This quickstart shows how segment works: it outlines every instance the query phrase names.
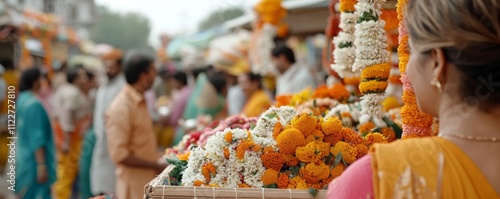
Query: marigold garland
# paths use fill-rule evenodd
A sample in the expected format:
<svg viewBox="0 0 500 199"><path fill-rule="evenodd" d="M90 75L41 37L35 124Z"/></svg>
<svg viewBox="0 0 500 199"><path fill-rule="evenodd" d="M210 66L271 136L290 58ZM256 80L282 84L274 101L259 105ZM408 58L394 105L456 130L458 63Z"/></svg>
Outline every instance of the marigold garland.
<svg viewBox="0 0 500 199"><path fill-rule="evenodd" d="M364 79L378 79L385 80L389 78L390 74L391 65L388 63L381 63L383 64L379 64L369 67L366 68L362 71L361 76Z"/></svg>
<svg viewBox="0 0 500 199"><path fill-rule="evenodd" d="M321 124L321 128L325 135L329 135L335 133L340 133L340 132L342 129L343 128L342 123L339 118L335 117L332 117L322 120Z"/></svg>
<svg viewBox="0 0 500 199"><path fill-rule="evenodd" d="M278 183L277 181L278 187L278 188L283 189L287 188L289 184L289 178L287 174L285 173L280 173L278 177Z"/></svg>
<svg viewBox="0 0 500 199"><path fill-rule="evenodd" d="M262 155L261 158L263 165L267 168L273 169L277 171L280 171L283 166L284 162L284 161L281 155L277 152L270 152Z"/></svg>
<svg viewBox="0 0 500 199"><path fill-rule="evenodd" d="M301 177L305 179L306 183L317 183L322 180L328 178L331 174L327 172L324 172L329 170L329 168L324 162L320 162L318 163L309 163L304 167L301 168L299 172Z"/></svg>
<svg viewBox="0 0 500 199"><path fill-rule="evenodd" d="M361 82L361 84L359 86L360 91L365 94L379 94L382 92L384 92L388 85L388 82L386 81L370 80L366 82Z"/></svg>
<svg viewBox="0 0 500 199"><path fill-rule="evenodd" d="M308 143L314 141L323 141L325 134L320 130L316 130L318 129L314 130L312 134L311 134L306 138L306 142Z"/></svg>
<svg viewBox="0 0 500 199"><path fill-rule="evenodd" d="M317 162L324 158L325 156L329 155L330 149L330 145L331 144L320 141L311 141L313 142L309 142L306 146L302 147L297 147L296 152L296 156L300 161L308 163L313 162Z"/></svg>
<svg viewBox="0 0 500 199"><path fill-rule="evenodd" d="M404 105L401 109L401 115L403 123L403 132L402 139L406 139L410 138L431 136L434 134L431 128L433 124L433 117L429 115L424 113L420 110L416 101L415 95L412 90L411 85L406 76L406 69L409 59L408 42L409 38L404 21L405 11L408 1L409 0L398 0L397 6L398 18L400 20L399 25L399 34L400 32L399 41L398 53L399 57L399 65L401 76L401 80L403 84L403 101Z"/></svg>
<svg viewBox="0 0 500 199"><path fill-rule="evenodd" d="M342 159L348 164L350 164L354 162L357 158L357 149L345 142L341 141L337 143L336 142L335 146L331 147L331 154L335 156L339 155L339 151L342 155Z"/></svg>
<svg viewBox="0 0 500 199"><path fill-rule="evenodd" d="M291 125L292 127L297 129L301 131L304 136L304 137L308 137L315 129L317 124L317 118L313 116L306 114L301 114L297 116L292 120Z"/></svg>

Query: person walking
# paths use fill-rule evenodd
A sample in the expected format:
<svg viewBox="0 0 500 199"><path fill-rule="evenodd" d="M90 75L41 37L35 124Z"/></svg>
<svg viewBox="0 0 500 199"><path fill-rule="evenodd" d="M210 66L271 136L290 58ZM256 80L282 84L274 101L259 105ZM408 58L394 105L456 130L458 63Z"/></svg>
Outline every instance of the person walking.
<svg viewBox="0 0 500 199"><path fill-rule="evenodd" d="M16 126L17 134L15 168L16 182L15 191L19 198L24 199L31 199L36 198L47 199L51 199L51 186L56 180L56 172L55 149L50 119L40 100L36 97L41 86L42 76L41 71L35 67L26 70L22 73L20 83L20 92L16 104L17 111L16 118Z"/></svg>

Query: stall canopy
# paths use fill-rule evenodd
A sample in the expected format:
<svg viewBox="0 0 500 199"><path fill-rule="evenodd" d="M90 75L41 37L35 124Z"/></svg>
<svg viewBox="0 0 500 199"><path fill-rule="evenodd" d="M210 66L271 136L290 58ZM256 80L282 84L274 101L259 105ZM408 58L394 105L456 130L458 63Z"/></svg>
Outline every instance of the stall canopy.
<svg viewBox="0 0 500 199"><path fill-rule="evenodd" d="M289 0L282 3L283 6L288 12L284 22L290 27L290 34L300 34L315 33L324 32L329 14L328 6L329 4L329 0ZM240 28L251 29L251 24L255 19L255 13L247 13L247 14L229 21L225 22L222 27L227 30L231 30Z"/></svg>
<svg viewBox="0 0 500 199"><path fill-rule="evenodd" d="M183 51L192 51L192 49L200 49L207 48L211 40L216 37L225 33L224 29L218 27L216 28L210 29L206 31L201 32L190 35L177 37L172 40L167 47L167 53L169 57L174 59L182 57Z"/></svg>

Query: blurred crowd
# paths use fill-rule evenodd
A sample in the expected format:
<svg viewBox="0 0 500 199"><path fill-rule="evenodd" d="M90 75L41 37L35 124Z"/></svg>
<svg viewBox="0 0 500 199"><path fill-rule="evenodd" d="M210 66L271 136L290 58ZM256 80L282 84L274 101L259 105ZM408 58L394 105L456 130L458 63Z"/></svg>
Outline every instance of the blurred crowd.
<svg viewBox="0 0 500 199"><path fill-rule="evenodd" d="M16 126L18 138L16 160L16 194L21 198L56 198L60 199L75 198L142 198L143 187L166 167L167 163L161 157L165 148L178 144L193 122L200 117L207 117L216 120L239 114L249 117L257 117L271 106L276 95L293 94L309 87L314 88L325 80L318 77L309 70L307 66L297 63L293 50L285 45L274 48L271 55L276 74L271 76L252 73L250 64L245 61L241 61L228 65L217 64L197 67L192 69L178 69L167 63L160 63L152 57L139 53L124 54L120 49L113 49L101 57L105 73L105 81L98 81L99 74L82 64L70 65L63 64L50 74L38 66L22 71L16 71L12 62L8 60L1 61L3 68L0 84L1 94L5 93L9 85L18 88L16 100ZM2 101L2 120L6 119L7 109L6 96L0 96Z"/></svg>

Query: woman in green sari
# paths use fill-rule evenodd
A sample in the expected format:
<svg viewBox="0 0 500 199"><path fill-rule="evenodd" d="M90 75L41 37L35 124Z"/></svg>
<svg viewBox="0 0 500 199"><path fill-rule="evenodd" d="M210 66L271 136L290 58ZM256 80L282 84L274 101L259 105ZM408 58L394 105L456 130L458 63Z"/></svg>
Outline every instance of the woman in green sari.
<svg viewBox="0 0 500 199"><path fill-rule="evenodd" d="M56 181L55 148L50 120L47 113L42 104L36 97L40 87L42 76L39 68L31 68L22 73L20 84L20 94L17 98L16 105L17 110L16 119L16 128L17 132L15 168L16 182L15 191L21 199L32 199L34 198L51 199L51 185Z"/></svg>

